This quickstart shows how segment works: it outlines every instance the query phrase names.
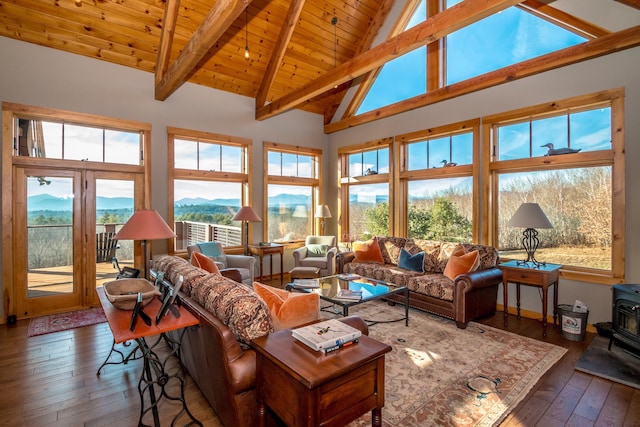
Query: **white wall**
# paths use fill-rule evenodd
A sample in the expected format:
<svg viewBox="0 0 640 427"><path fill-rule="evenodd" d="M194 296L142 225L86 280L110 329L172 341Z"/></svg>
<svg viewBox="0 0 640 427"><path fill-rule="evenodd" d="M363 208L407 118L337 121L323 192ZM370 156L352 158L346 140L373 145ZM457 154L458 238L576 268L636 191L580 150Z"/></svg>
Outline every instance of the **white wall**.
<svg viewBox="0 0 640 427"><path fill-rule="evenodd" d="M625 88L626 183L626 283L640 283L640 227L640 200L637 196L637 184L640 180L640 168L636 167L640 156L640 80L640 48L635 48L509 83L377 121L372 123L344 130L330 135L330 163L337 164L337 149L341 147L480 117L547 102L619 87ZM611 291L609 285L599 285L561 280L559 288L559 303L564 304L573 304L577 298L586 303L590 310L589 323L611 320ZM537 288L522 286L521 309L541 313L541 304ZM328 200L337 200L337 183L333 174L334 182L328 185L334 192L329 194ZM515 307L515 291L509 290L509 305ZM497 301L502 303L502 286ZM335 221L330 224L336 228Z"/></svg>

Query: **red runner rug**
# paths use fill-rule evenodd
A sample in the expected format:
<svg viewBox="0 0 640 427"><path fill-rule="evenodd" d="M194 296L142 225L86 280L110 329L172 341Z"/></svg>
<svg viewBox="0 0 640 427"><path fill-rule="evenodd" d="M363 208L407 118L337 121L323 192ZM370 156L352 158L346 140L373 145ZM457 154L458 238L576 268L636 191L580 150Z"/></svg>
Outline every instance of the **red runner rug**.
<svg viewBox="0 0 640 427"><path fill-rule="evenodd" d="M39 317L31 319L28 330L28 337L47 334L96 324L106 322L106 318L101 307L87 309L65 313L61 313Z"/></svg>

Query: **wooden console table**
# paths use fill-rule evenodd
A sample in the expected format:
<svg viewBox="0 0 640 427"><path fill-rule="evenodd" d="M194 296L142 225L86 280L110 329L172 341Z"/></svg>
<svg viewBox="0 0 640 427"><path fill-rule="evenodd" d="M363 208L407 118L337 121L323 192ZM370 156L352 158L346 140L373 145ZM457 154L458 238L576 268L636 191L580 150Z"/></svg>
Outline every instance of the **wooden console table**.
<svg viewBox="0 0 640 427"><path fill-rule="evenodd" d="M536 266L530 263L512 260L501 264L499 266L503 273L504 326L507 326L508 312L508 282L516 283L517 307L517 318L520 319L520 284L542 288L542 311L543 337L547 337L547 318L548 290L549 286L554 286L553 315L553 327L556 328L558 300L559 271L562 266L557 264L551 264L547 263Z"/></svg>
<svg viewBox="0 0 640 427"><path fill-rule="evenodd" d="M267 411L272 411L285 425L294 426L344 425L356 419L368 411L372 411L372 426L382 426L381 412L384 402L384 365L385 353L392 351L390 346L363 335L358 343L327 354L313 350L291 336L291 330L283 330L252 340L252 346L257 352L256 385L260 426L266 426Z"/></svg>
<svg viewBox="0 0 640 427"><path fill-rule="evenodd" d="M249 245L249 250L250 254L258 256L260 261L260 280L264 280L263 269L263 259L265 255L269 255L270 263L270 280L273 279L273 260L272 258L274 254L279 254L280 258L280 278L281 286L283 283L283 263L284 245L282 244L270 243L267 245Z"/></svg>

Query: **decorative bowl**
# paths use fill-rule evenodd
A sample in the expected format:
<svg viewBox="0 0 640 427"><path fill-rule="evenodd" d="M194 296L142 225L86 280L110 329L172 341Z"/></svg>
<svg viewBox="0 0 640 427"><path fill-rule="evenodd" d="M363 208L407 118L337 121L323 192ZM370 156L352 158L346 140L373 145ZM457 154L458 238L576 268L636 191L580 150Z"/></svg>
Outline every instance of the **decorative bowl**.
<svg viewBox="0 0 640 427"><path fill-rule="evenodd" d="M133 310L137 300L137 294L141 291L143 298L142 305L144 306L150 303L154 297L161 294L154 285L145 279L138 278L132 279L119 279L105 283L103 287L107 298L116 308L124 310Z"/></svg>

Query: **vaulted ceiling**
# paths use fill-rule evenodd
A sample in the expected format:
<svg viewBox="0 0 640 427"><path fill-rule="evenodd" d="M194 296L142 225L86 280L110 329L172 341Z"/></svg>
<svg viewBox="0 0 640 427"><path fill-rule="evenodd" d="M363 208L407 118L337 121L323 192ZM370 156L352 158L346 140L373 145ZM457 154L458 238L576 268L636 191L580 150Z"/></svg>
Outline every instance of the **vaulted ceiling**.
<svg viewBox="0 0 640 427"><path fill-rule="evenodd" d="M165 100L186 81L250 97L256 99L256 118L264 119L292 108L298 108L324 115L326 124L331 121L347 89L364 75L392 59L419 46L432 42L459 28L505 8L518 4L523 0L465 0L463 5L444 11L411 30L374 45L395 0L60 0L0 0L0 35L155 73L155 99ZM636 32L614 40L612 50L639 45L637 26ZM548 13L552 0L525 0L523 6ZM640 0L616 0L636 9L640 9Z"/></svg>

